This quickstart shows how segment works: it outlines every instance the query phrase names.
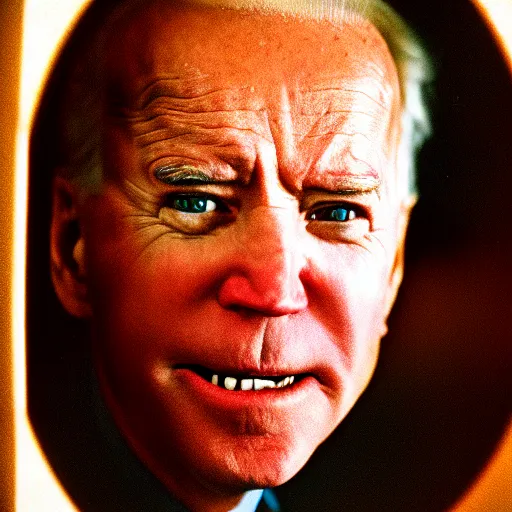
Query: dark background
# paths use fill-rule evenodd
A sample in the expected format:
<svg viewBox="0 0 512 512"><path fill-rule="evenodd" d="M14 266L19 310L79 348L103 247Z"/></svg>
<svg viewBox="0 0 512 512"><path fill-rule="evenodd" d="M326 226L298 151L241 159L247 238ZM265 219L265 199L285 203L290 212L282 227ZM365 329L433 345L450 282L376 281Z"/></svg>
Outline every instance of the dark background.
<svg viewBox="0 0 512 512"><path fill-rule="evenodd" d="M437 79L433 108L434 136L422 150L419 165L420 200L414 211L408 235L405 278L389 323L390 331L383 341L380 361L374 379L358 404L333 435L322 445L299 475L277 490L284 508L299 511L363 511L424 512L447 510L473 481L490 456L512 416L512 308L509 299L512 282L511 192L512 188L512 84L508 70L484 22L469 1L434 0L419 6L405 0L390 2L419 31L435 59ZM58 71L43 101L31 148L28 268L28 384L30 417L54 468L82 510L161 510L156 501L148 508L146 494L162 492L158 484L140 484L138 490L127 488L96 431L90 411L90 369L87 347L87 326L68 317L58 304L49 282L48 241L50 168L54 159L56 125L55 104L61 93Z"/></svg>

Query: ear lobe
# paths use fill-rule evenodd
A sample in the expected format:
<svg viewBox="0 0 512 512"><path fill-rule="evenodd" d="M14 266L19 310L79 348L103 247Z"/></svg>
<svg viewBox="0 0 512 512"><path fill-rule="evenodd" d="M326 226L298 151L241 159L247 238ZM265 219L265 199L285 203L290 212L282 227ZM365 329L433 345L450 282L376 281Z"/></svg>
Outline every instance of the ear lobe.
<svg viewBox="0 0 512 512"><path fill-rule="evenodd" d="M80 226L77 207L78 203L78 192L75 186L63 178L57 177L53 181L52 202L52 217L50 233L50 253L52 281L56 292L63 306L71 315L82 318L87 318L92 314L88 299L87 288L84 241Z"/></svg>
<svg viewBox="0 0 512 512"><path fill-rule="evenodd" d="M417 200L416 196L412 196L407 200L403 201L400 208L397 229L397 246L394 260L390 275L386 297L385 312L386 313L385 320L386 321L395 302L403 276L405 253L405 242L407 230L409 222L410 214ZM385 330L387 333L387 326Z"/></svg>

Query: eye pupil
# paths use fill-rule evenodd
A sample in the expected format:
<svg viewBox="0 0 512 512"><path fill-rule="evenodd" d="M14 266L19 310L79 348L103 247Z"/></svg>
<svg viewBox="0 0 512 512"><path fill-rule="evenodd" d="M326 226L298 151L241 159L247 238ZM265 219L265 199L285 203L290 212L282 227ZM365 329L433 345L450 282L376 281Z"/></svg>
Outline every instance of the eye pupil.
<svg viewBox="0 0 512 512"><path fill-rule="evenodd" d="M192 208L196 211L204 211L206 206L206 201L203 199L198 198L194 198L190 201L192 201Z"/></svg>

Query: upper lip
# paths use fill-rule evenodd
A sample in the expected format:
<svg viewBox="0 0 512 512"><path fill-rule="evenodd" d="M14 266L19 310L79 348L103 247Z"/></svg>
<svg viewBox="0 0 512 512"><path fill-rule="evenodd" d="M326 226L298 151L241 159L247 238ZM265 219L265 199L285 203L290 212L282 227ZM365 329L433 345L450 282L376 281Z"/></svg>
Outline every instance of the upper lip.
<svg viewBox="0 0 512 512"><path fill-rule="evenodd" d="M214 368L198 364L178 364L173 367L176 369L188 369L199 372L210 372L214 374L224 374L236 376L251 377L255 378L269 376L274 376L276 377L302 374L310 372L300 370L286 369L276 369L270 368L262 370L260 369L245 369L225 367L218 367Z"/></svg>
<svg viewBox="0 0 512 512"><path fill-rule="evenodd" d="M174 364L173 369L188 369L194 371L208 379L214 374L234 377L239 378L256 378L277 377L275 378L290 376L312 376L322 383L323 379L320 372L310 368L303 368L281 367L280 368L270 367L260 369L248 368L238 368L226 366L219 367L219 366L214 367L198 364Z"/></svg>

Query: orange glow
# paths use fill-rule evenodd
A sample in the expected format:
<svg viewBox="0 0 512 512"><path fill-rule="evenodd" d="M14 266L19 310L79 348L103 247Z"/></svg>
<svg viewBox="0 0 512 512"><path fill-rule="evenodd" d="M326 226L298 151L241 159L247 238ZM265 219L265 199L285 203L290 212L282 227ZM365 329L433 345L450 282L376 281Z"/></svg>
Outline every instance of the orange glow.
<svg viewBox="0 0 512 512"><path fill-rule="evenodd" d="M25 357L25 263L28 168L28 142L33 117L39 96L53 60L68 30L87 4L87 0L26 0L24 9L22 51L21 80L16 148L15 219L13 250L12 291L12 332L13 348L16 462L15 485L15 508L20 511L34 510L37 502L37 511L72 511L76 510L67 497L48 465L35 437L27 415Z"/></svg>
<svg viewBox="0 0 512 512"><path fill-rule="evenodd" d="M474 2L477 6L498 40L503 51L508 61L510 67L512 67L512 0L482 0Z"/></svg>
<svg viewBox="0 0 512 512"><path fill-rule="evenodd" d="M487 468L480 476L475 484L457 505L453 508L452 512L467 512L492 511L499 512L507 510L510 505L511 493L512 469L512 423L511 423L500 444L494 455L489 462Z"/></svg>

